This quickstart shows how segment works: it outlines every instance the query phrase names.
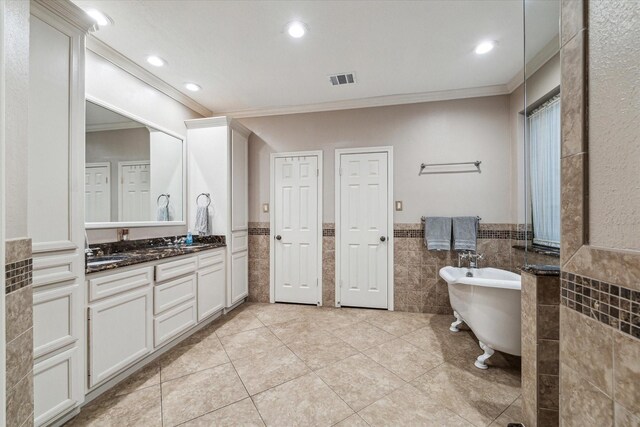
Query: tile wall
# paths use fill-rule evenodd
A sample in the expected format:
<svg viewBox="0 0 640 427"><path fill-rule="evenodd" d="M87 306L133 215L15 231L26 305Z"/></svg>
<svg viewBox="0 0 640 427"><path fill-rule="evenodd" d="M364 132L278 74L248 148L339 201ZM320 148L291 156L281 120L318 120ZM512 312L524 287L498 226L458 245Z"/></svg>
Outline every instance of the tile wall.
<svg viewBox="0 0 640 427"><path fill-rule="evenodd" d="M445 265L457 265L457 255L454 251L440 252L427 251L424 242L422 223L406 224L397 223L394 232L394 255L395 310L403 311L450 314L452 310L449 301L446 283L438 276L438 270ZM517 271L524 259L524 252L512 248L513 245L524 242L525 234L523 230L514 224L489 224L481 223L478 242L478 252L484 254L484 259L480 261L480 266L489 266L513 271ZM249 300L256 302L269 302L269 250L270 236L269 223L249 223ZM326 222L323 226L323 306L335 306L335 224Z"/></svg>
<svg viewBox="0 0 640 427"><path fill-rule="evenodd" d="M621 37L640 24L640 5L636 2L603 2L595 0L561 0L562 136L562 246L561 250L562 280L560 316L560 425L565 427L574 426L640 426L640 420L640 285L640 252L589 246L589 200L588 175L589 133L588 112L594 108L588 105L589 81L588 76L590 61L610 62L608 57L596 58L589 48L590 38L595 37L599 43L614 50ZM589 25L596 16L600 26L600 34L593 34ZM627 182L620 182L620 186L607 191L625 191L634 188ZM621 116L635 112L621 104L616 113ZM636 39L624 44L624 49L631 50L640 46ZM607 223L591 224L606 228ZM640 138L637 125L635 134Z"/></svg>
<svg viewBox="0 0 640 427"><path fill-rule="evenodd" d="M32 264L31 239L16 239L6 241L5 267L6 319L6 391L7 401L6 414L8 427L16 427L33 425L33 354L32 285Z"/></svg>

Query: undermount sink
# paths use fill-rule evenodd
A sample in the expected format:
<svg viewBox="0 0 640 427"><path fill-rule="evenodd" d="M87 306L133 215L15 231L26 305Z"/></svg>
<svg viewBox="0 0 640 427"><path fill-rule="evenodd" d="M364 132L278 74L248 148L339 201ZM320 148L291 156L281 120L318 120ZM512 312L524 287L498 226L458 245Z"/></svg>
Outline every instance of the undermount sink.
<svg viewBox="0 0 640 427"><path fill-rule="evenodd" d="M87 261L87 266L97 266L114 263L124 260L128 257L126 256L104 256L106 257L101 257L97 259Z"/></svg>
<svg viewBox="0 0 640 427"><path fill-rule="evenodd" d="M170 244L158 246L153 246L152 249L179 249L198 248L204 246L205 246L205 244L199 243L195 243L191 245L181 244L178 245Z"/></svg>

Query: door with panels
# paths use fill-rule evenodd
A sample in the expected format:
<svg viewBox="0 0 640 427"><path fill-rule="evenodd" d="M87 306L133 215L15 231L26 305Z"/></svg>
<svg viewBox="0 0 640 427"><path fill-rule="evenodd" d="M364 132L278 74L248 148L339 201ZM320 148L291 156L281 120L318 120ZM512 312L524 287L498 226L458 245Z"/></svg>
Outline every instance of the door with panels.
<svg viewBox="0 0 640 427"><path fill-rule="evenodd" d="M150 213L150 161L118 162L119 172L119 221L148 221L152 219Z"/></svg>
<svg viewBox="0 0 640 427"><path fill-rule="evenodd" d="M348 306L392 309L393 230L392 207L391 160L391 149L381 149L336 150L336 292L340 305Z"/></svg>
<svg viewBox="0 0 640 427"><path fill-rule="evenodd" d="M87 163L85 169L85 212L86 222L111 222L111 198L110 165L109 161L102 163Z"/></svg>
<svg viewBox="0 0 640 427"><path fill-rule="evenodd" d="M33 325L34 347L33 389L34 399L34 424L38 426L50 424L83 402L85 369L84 360L85 339L83 306L85 293L84 280L84 187L85 171L84 156L85 118L84 68L85 34L93 25L89 17L73 4L37 0L31 1L28 141L28 230L33 242Z"/></svg>
<svg viewBox="0 0 640 427"><path fill-rule="evenodd" d="M312 304L321 304L321 282L322 213L321 200L321 152L312 153L274 154L272 158L272 225L273 235L271 243L272 263L272 293L274 302L286 302Z"/></svg>

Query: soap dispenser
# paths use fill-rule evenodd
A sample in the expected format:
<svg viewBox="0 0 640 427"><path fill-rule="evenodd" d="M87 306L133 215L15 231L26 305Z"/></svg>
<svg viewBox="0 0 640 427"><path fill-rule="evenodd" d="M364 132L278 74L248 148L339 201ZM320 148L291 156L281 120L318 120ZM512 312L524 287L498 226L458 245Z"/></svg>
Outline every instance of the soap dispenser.
<svg viewBox="0 0 640 427"><path fill-rule="evenodd" d="M193 244L193 235L191 230L188 230L188 232L186 238L186 242L185 242L187 246L189 246Z"/></svg>

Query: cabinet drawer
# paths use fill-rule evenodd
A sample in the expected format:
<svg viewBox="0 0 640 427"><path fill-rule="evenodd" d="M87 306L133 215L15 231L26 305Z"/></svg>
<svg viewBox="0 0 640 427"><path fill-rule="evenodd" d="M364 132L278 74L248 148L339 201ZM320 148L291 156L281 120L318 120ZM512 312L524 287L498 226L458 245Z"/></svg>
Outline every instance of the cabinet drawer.
<svg viewBox="0 0 640 427"><path fill-rule="evenodd" d="M170 308L194 298L196 293L196 274L191 275L169 281L168 281L154 287L154 314L158 314Z"/></svg>
<svg viewBox="0 0 640 427"><path fill-rule="evenodd" d="M157 282L163 281L187 274L195 272L197 268L197 257L193 256L191 257L182 259L157 265L155 268L155 278Z"/></svg>
<svg viewBox="0 0 640 427"><path fill-rule="evenodd" d="M212 252L203 254L198 256L198 268L200 269L222 263L224 262L224 250L220 250Z"/></svg>
<svg viewBox="0 0 640 427"><path fill-rule="evenodd" d="M140 287L150 284L152 281L152 267L138 269L124 272L116 273L89 280L89 301L93 301Z"/></svg>
<svg viewBox="0 0 640 427"><path fill-rule="evenodd" d="M248 231L239 231L234 233L233 231L231 241L232 239L232 253L248 250Z"/></svg>
<svg viewBox="0 0 640 427"><path fill-rule="evenodd" d="M187 303L172 309L161 315L156 317L154 321L154 342L156 348L196 324L197 316L195 298Z"/></svg>

